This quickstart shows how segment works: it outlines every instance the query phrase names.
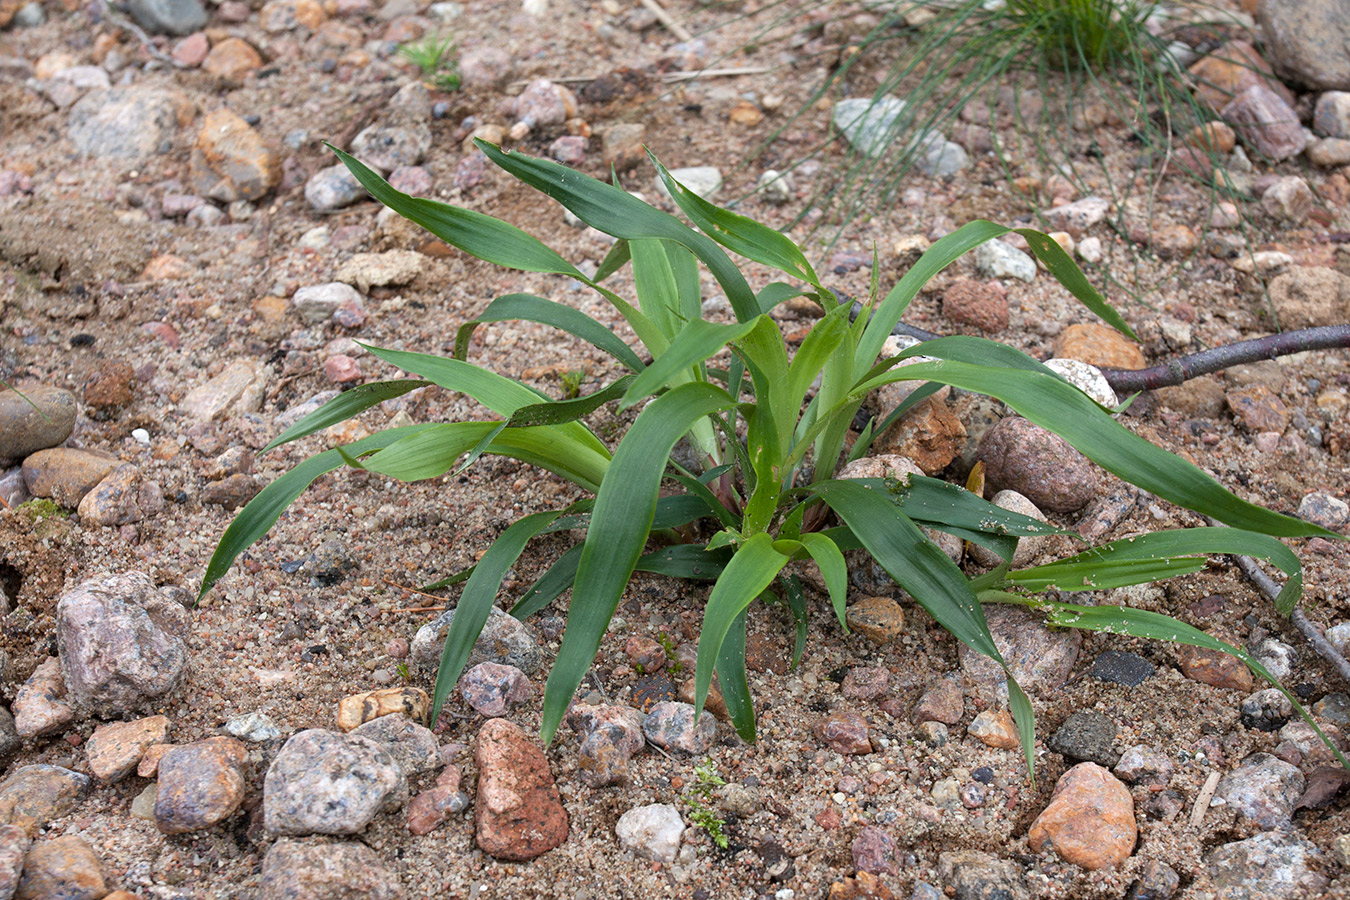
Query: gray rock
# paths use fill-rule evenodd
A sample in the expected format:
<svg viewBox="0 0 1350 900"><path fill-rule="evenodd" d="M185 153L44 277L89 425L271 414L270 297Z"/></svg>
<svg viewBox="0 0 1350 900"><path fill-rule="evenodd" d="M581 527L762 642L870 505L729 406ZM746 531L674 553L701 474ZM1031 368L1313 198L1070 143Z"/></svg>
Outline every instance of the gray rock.
<svg viewBox="0 0 1350 900"><path fill-rule="evenodd" d="M1303 178L1296 176L1283 176L1274 181L1262 195L1262 204L1267 213L1278 220L1300 222L1306 219L1313 209L1314 199L1310 188Z"/></svg>
<svg viewBox="0 0 1350 900"><path fill-rule="evenodd" d="M1061 206L1044 210L1043 214L1050 229L1080 234L1102 221L1110 210L1110 202L1103 197L1090 196Z"/></svg>
<svg viewBox="0 0 1350 900"><path fill-rule="evenodd" d="M0 821L20 827L32 837L46 824L73 811L88 791L92 782L90 777L59 766L40 764L24 766L12 771L0 786Z"/></svg>
<svg viewBox="0 0 1350 900"><path fill-rule="evenodd" d="M851 98L838 101L833 107L832 122L849 144L861 153L868 156L879 156L900 136L899 124L906 107L905 101L889 96L878 98Z"/></svg>
<svg viewBox="0 0 1350 900"><path fill-rule="evenodd" d="M338 164L320 170L310 177L306 184L304 191L305 198L312 208L319 211L331 211L343 208L356 202L365 195L365 189L343 164Z"/></svg>
<svg viewBox="0 0 1350 900"><path fill-rule="evenodd" d="M279 738L282 734L281 729L266 715L255 711L244 715L232 718L226 722L225 729L228 734L248 742L260 743Z"/></svg>
<svg viewBox="0 0 1350 900"><path fill-rule="evenodd" d="M1072 713L1050 739L1050 749L1073 761L1088 761L1110 768L1118 762L1120 755L1113 750L1113 744L1117 729L1115 723L1102 713L1084 710Z"/></svg>
<svg viewBox="0 0 1350 900"><path fill-rule="evenodd" d="M22 828L7 824L0 826L0 900L10 900L17 889L23 868L24 858L31 843L29 836Z"/></svg>
<svg viewBox="0 0 1350 900"><path fill-rule="evenodd" d="M1046 367L1057 373L1074 386L1081 390L1097 403L1109 409L1113 408L1119 404L1119 399L1102 372L1099 368L1079 360L1066 358L1045 361Z"/></svg>
<svg viewBox="0 0 1350 900"><path fill-rule="evenodd" d="M1320 134L1331 138L1350 139L1350 92L1340 91L1327 91L1318 98L1314 111L1313 128Z"/></svg>
<svg viewBox="0 0 1350 900"><path fill-rule="evenodd" d="M306 842L284 839L276 842L263 860L260 900L374 900L401 900L405 896L396 871L388 866L378 854L360 842Z"/></svg>
<svg viewBox="0 0 1350 900"><path fill-rule="evenodd" d="M1314 491L1304 496L1300 502L1298 514L1301 518L1328 529L1341 529L1350 519L1350 505L1325 491Z"/></svg>
<svg viewBox="0 0 1350 900"><path fill-rule="evenodd" d="M1248 146L1273 160L1283 160L1296 156L1304 150L1306 139L1296 112L1277 94L1263 84L1256 84L1249 87L1233 98L1221 111L1222 116Z"/></svg>
<svg viewBox="0 0 1350 900"><path fill-rule="evenodd" d="M357 727L350 733L371 739L383 747L393 759L405 776L411 777L433 771L439 766L437 739L430 730L400 714L392 714L378 717Z"/></svg>
<svg viewBox="0 0 1350 900"><path fill-rule="evenodd" d="M199 421L212 421L241 413L253 412L260 408L268 380L268 370L262 362L249 359L240 359L233 362L213 378L189 392L179 404L181 410L188 416Z"/></svg>
<svg viewBox="0 0 1350 900"><path fill-rule="evenodd" d="M1322 168L1335 168L1350 164L1350 139L1340 138L1319 138L1313 140L1307 147L1306 152L1308 159L1315 165Z"/></svg>
<svg viewBox="0 0 1350 900"><path fill-rule="evenodd" d="M753 815L762 808L763 802L759 788L735 782L730 782L717 788L716 793L718 807L743 819Z"/></svg>
<svg viewBox="0 0 1350 900"><path fill-rule="evenodd" d="M1325 638L1343 655L1350 652L1350 622L1343 622L1326 629Z"/></svg>
<svg viewBox="0 0 1350 900"><path fill-rule="evenodd" d="M1350 697L1340 691L1327 694L1315 703L1312 708L1313 715L1320 720L1324 720L1344 730L1350 725Z"/></svg>
<svg viewBox="0 0 1350 900"><path fill-rule="evenodd" d="M537 671L542 663L542 651L534 635L528 626L494 606L470 654L468 666L487 661L514 666L529 675ZM445 638L454 616L455 610L447 610L431 623L419 629L411 643L410 658L418 665L438 667Z"/></svg>
<svg viewBox="0 0 1350 900"><path fill-rule="evenodd" d="M1154 674L1155 668L1149 661L1138 655L1127 651L1107 650L1098 655L1087 675L1102 681L1133 687L1138 686Z"/></svg>
<svg viewBox="0 0 1350 900"><path fill-rule="evenodd" d="M159 484L145 478L139 468L130 464L120 464L82 498L77 508L82 524L88 527L110 527L135 523L150 517L162 509L164 500Z"/></svg>
<svg viewBox="0 0 1350 900"><path fill-rule="evenodd" d="M916 167L921 173L933 177L950 176L970 167L971 161L966 149L956 142L946 140L938 144L929 146L916 161Z"/></svg>
<svg viewBox="0 0 1350 900"><path fill-rule="evenodd" d="M151 33L179 35L186 35L204 27L208 20L207 12L199 0L128 0L128 10L139 25Z"/></svg>
<svg viewBox="0 0 1350 900"><path fill-rule="evenodd" d="M1125 900L1170 900L1180 886L1180 877L1176 871L1166 864L1155 860L1149 860L1144 865L1139 878L1132 886Z"/></svg>
<svg viewBox="0 0 1350 900"><path fill-rule="evenodd" d="M32 0L20 8L14 15L12 23L15 28L25 28L36 27L43 24L47 21L46 11L41 2L37 0ZM0 897L4 897L3 890L0 888Z"/></svg>
<svg viewBox="0 0 1350 900"><path fill-rule="evenodd" d="M1350 90L1350 55L1345 51L1350 44L1350 20L1343 0L1262 0L1257 9L1265 40L1265 48L1276 71L1287 79L1312 90Z"/></svg>
<svg viewBox="0 0 1350 900"><path fill-rule="evenodd" d="M691 704L669 701L665 701L654 705L642 723L642 731L648 741L666 750L674 750L693 755L704 754L710 749L716 736L716 725L714 717L708 713L701 714L695 724L695 707Z"/></svg>
<svg viewBox="0 0 1350 900"><path fill-rule="evenodd" d="M465 702L482 715L490 718L504 715L509 707L528 700L534 691L527 677L519 668L486 661L468 669L461 677L458 687Z"/></svg>
<svg viewBox="0 0 1350 900"><path fill-rule="evenodd" d="M670 174L679 184L700 197L710 200L720 191L723 183L722 172L715 166L697 166L670 170ZM669 193L663 181L658 178L656 185L658 192L668 197Z"/></svg>
<svg viewBox="0 0 1350 900"><path fill-rule="evenodd" d="M177 92L151 87L127 87L92 91L75 103L68 116L68 134L77 151L85 156L141 160L171 151L180 126L191 120L193 105Z"/></svg>
<svg viewBox="0 0 1350 900"><path fill-rule="evenodd" d="M74 722L77 714L73 706L68 702L59 659L52 656L39 665L18 691L12 704L15 732L20 737L31 737L54 733L63 729Z"/></svg>
<svg viewBox="0 0 1350 900"><path fill-rule="evenodd" d="M1094 465L1062 438L1020 417L1011 416L1001 420L988 430L979 445L978 457L985 462L987 483L994 490L1012 489L1031 500L1039 509L1056 512L1073 512L1085 506L1095 495L1099 481Z"/></svg>
<svg viewBox="0 0 1350 900"><path fill-rule="evenodd" d="M794 195L795 187L790 173L781 173L776 170L770 169L763 172L759 178L757 186L761 197L770 204L779 205L789 202Z"/></svg>
<svg viewBox="0 0 1350 900"><path fill-rule="evenodd" d="M17 731L15 721L9 710L0 707L0 760L5 758L18 749L21 742L21 738Z"/></svg>
<svg viewBox="0 0 1350 900"><path fill-rule="evenodd" d="M670 804L653 804L628 810L620 817L615 829L620 845L638 856L672 864L677 856L685 826L678 810Z"/></svg>
<svg viewBox="0 0 1350 900"><path fill-rule="evenodd" d="M1226 900L1288 900L1317 895L1326 882L1314 867L1322 855L1316 846L1296 835L1277 832L1266 832L1245 840L1224 844L1209 853L1205 860L1213 885Z"/></svg>
<svg viewBox="0 0 1350 900"><path fill-rule="evenodd" d="M1289 719L1293 712L1292 703L1275 687L1254 692L1244 699L1241 705L1241 722L1245 727L1268 732L1278 731Z"/></svg>
<svg viewBox="0 0 1350 900"><path fill-rule="evenodd" d="M21 467L16 467L0 473L0 499L13 508L31 499L31 495L28 491L24 481ZM9 606L7 601L4 605L4 611L8 612Z"/></svg>
<svg viewBox="0 0 1350 900"><path fill-rule="evenodd" d="M1169 783L1174 772L1174 764L1167 755L1143 745L1135 745L1128 748L1121 756L1113 771L1121 779L1132 784L1151 785L1165 785Z"/></svg>
<svg viewBox="0 0 1350 900"><path fill-rule="evenodd" d="M271 832L284 835L351 834L362 832L378 813L397 811L408 799L408 782L393 758L383 746L368 737L310 728L289 738L270 766L264 780L265 826Z"/></svg>
<svg viewBox="0 0 1350 900"><path fill-rule="evenodd" d="M417 165L430 147L431 137L429 129L423 124L403 125L371 125L356 135L351 144L351 154L382 174L386 174L400 167Z"/></svg>
<svg viewBox="0 0 1350 900"><path fill-rule="evenodd" d="M995 278L1014 278L1029 283L1036 278L1036 263L1031 257L1001 240L996 239L988 241L976 248L974 255L977 270L988 277Z"/></svg>
<svg viewBox="0 0 1350 900"><path fill-rule="evenodd" d="M944 852L939 855L939 871L944 884L954 889L956 900L1025 900L1029 893L1017 865L1011 861L1000 859L988 853L974 850Z"/></svg>
<svg viewBox="0 0 1350 900"><path fill-rule="evenodd" d="M1286 828L1290 825L1294 808L1305 787L1305 777L1296 767L1267 753L1255 753L1245 759L1240 766L1220 781L1216 795L1244 817L1267 829Z"/></svg>
<svg viewBox="0 0 1350 900"><path fill-rule="evenodd" d="M309 583L314 586L327 587L338 583L358 564L341 538L333 537L325 540L306 558L302 567L303 573L309 576Z"/></svg>
<svg viewBox="0 0 1350 900"><path fill-rule="evenodd" d="M0 458L20 460L35 452L57 446L67 439L72 433L77 413L76 398L69 392L58 388L42 385L0 391Z"/></svg>
<svg viewBox="0 0 1350 900"><path fill-rule="evenodd" d="M1081 634L1074 630L1054 631L1045 627L1040 616L1019 607L995 605L986 609L986 619L997 646L1023 688L1032 694L1056 691L1064 685L1078 655L1082 640ZM958 650L961 668L987 699L998 700L1006 696L1006 677L1002 669L993 661L961 644Z"/></svg>
<svg viewBox="0 0 1350 900"><path fill-rule="evenodd" d="M1293 647L1275 638L1265 638L1254 648L1253 653L1257 660L1265 666L1276 679L1282 682L1291 677L1296 656L1296 652Z"/></svg>
<svg viewBox="0 0 1350 900"><path fill-rule="evenodd" d="M345 306L363 307L363 299L360 293L350 285L339 281L324 284L301 287L292 295L292 306L303 322L312 325L320 324L332 317L334 313Z"/></svg>
<svg viewBox="0 0 1350 900"><path fill-rule="evenodd" d="M141 707L171 692L181 680L187 665L188 612L171 592L156 587L150 576L139 571L87 581L61 596L57 604L57 638L62 670L71 704L104 717L113 717Z"/></svg>

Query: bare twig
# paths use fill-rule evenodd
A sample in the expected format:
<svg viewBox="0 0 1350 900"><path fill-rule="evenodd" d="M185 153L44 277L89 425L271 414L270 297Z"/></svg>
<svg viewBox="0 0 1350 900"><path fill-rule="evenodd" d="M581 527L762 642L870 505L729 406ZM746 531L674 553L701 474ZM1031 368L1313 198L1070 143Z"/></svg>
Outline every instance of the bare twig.
<svg viewBox="0 0 1350 900"><path fill-rule="evenodd" d="M760 66L751 67L735 67L680 71L663 73L659 76L661 81L667 84L704 78L724 77L763 74L773 71L772 67ZM598 80L602 75L581 75L577 76L567 76L547 77L549 81L559 84L585 84ZM508 90L518 90L528 85L531 81L519 80L508 84Z"/></svg>
<svg viewBox="0 0 1350 900"><path fill-rule="evenodd" d="M187 68L184 64L180 63L154 45L151 37L133 21L112 7L109 0L97 0L105 18L135 36L141 45L152 58L175 68Z"/></svg>
<svg viewBox="0 0 1350 900"><path fill-rule="evenodd" d="M657 0L640 0L641 4L655 15L656 19L680 41L688 41L692 40L692 34L674 19Z"/></svg>
<svg viewBox="0 0 1350 900"><path fill-rule="evenodd" d="M1192 809L1189 821L1192 828L1198 828L1202 822L1206 812L1213 798L1220 780L1219 772L1215 771L1210 773L1200 792Z"/></svg>

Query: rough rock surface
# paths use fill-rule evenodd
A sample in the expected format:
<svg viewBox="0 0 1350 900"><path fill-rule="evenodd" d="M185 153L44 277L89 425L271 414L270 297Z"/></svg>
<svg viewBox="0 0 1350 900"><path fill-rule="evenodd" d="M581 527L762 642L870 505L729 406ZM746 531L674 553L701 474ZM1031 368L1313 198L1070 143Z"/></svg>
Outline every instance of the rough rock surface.
<svg viewBox="0 0 1350 900"><path fill-rule="evenodd" d="M260 900L329 900L336 897L345 900L401 900L405 895L396 872L371 848L356 842L305 842L283 838L272 845L263 861Z"/></svg>
<svg viewBox="0 0 1350 900"><path fill-rule="evenodd" d="M1091 870L1120 866L1133 852L1137 838L1133 800L1128 789L1107 770L1091 762L1083 762L1066 772L1056 784L1051 802L1033 823L1028 834L1028 844L1036 852L1049 843L1063 859Z"/></svg>
<svg viewBox="0 0 1350 900"><path fill-rule="evenodd" d="M233 737L217 737L173 747L163 754L157 767L158 789L154 810L156 825L164 834L179 834L211 828L234 813L243 801L246 786L244 769L247 752L245 745Z"/></svg>
<svg viewBox="0 0 1350 900"><path fill-rule="evenodd" d="M392 757L379 743L362 736L312 729L297 733L288 740L269 767L264 780L265 825L270 832L285 835L361 833L378 813L395 811L405 803L409 794L406 779Z"/></svg>
<svg viewBox="0 0 1350 900"><path fill-rule="evenodd" d="M561 845L568 835L569 822L543 751L515 725L503 719L490 719L480 728L474 743L474 757L479 773L475 811L476 842L480 849L496 858L521 861L533 859Z"/></svg>

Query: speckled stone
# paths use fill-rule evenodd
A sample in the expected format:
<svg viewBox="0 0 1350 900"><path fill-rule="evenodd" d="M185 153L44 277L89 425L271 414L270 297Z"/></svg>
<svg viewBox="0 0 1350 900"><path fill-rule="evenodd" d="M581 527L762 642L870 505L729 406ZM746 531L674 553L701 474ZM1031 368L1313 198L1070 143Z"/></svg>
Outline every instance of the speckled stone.
<svg viewBox="0 0 1350 900"><path fill-rule="evenodd" d="M833 713L817 721L812 728L818 740L836 752L847 755L859 755L873 753L873 746L870 739L867 719L861 714L850 711L843 711Z"/></svg>
<svg viewBox="0 0 1350 900"><path fill-rule="evenodd" d="M1030 693L1037 694L1058 690L1064 685L1077 658L1082 641L1082 635L1074 629L1053 630L1046 627L1041 617L1023 608L996 604L985 609L986 619L997 646L1021 686ZM962 644L958 649L961 668L988 699L999 699L1006 695L1006 674L995 662Z"/></svg>
<svg viewBox="0 0 1350 900"><path fill-rule="evenodd" d="M22 874L14 900L99 900L109 894L101 862L90 845L74 834L36 842L25 856Z"/></svg>
<svg viewBox="0 0 1350 900"><path fill-rule="evenodd" d="M960 685L952 678L941 677L931 680L913 709L911 717L915 723L934 721L954 726L961 720L964 710L964 693Z"/></svg>
<svg viewBox="0 0 1350 900"><path fill-rule="evenodd" d="M484 662L470 668L462 675L458 686L462 697L469 706L482 715L489 718L504 715L509 708L526 701L533 695L533 688L529 680L521 670L516 667L489 662Z"/></svg>
<svg viewBox="0 0 1350 900"><path fill-rule="evenodd" d="M154 811L157 829L166 834L179 834L208 829L223 821L235 812L243 801L246 786L243 772L247 751L243 743L232 737L216 737L170 748L160 759L157 772L158 788Z"/></svg>
<svg viewBox="0 0 1350 900"><path fill-rule="evenodd" d="M25 829L12 825L0 825L0 899L7 900L13 896L17 888L22 871L25 856L31 844L31 840Z"/></svg>
<svg viewBox="0 0 1350 900"><path fill-rule="evenodd" d="M486 661L515 666L527 675L537 672L542 663L543 656L538 640L528 626L498 608L493 606L467 663L471 665ZM456 610L447 610L430 623L421 627L414 637L410 651L411 659L421 666L438 667L445 638Z"/></svg>
<svg viewBox="0 0 1350 900"><path fill-rule="evenodd" d="M1212 884L1225 900L1289 900L1320 895L1327 881L1317 872L1322 854L1315 845L1297 835L1271 831L1247 839L1221 845L1207 854L1205 860Z"/></svg>
<svg viewBox="0 0 1350 900"><path fill-rule="evenodd" d="M1049 742L1050 749L1072 761L1089 761L1108 768L1116 764L1121 756L1112 748L1117 729L1114 722L1107 716L1093 710L1080 710L1071 714L1056 731Z"/></svg>
<svg viewBox="0 0 1350 900"><path fill-rule="evenodd" d="M305 842L282 838L272 846L263 861L259 900L391 900L402 900L405 896L397 871L387 865L382 857L364 844L355 842Z"/></svg>
<svg viewBox="0 0 1350 900"><path fill-rule="evenodd" d="M850 847L855 869L878 875L884 874L899 875L899 865L897 859L897 848L895 839L883 829L874 825L865 825L852 842Z"/></svg>
<svg viewBox="0 0 1350 900"><path fill-rule="evenodd" d="M503 719L490 719L480 728L475 740L474 756L479 772L475 810L476 841L479 848L495 858L519 861L533 859L561 845L568 835L569 822L543 751L518 727Z"/></svg>
<svg viewBox="0 0 1350 900"><path fill-rule="evenodd" d="M670 804L652 804L627 810L619 819L615 829L619 844L639 857L673 864L678 853L685 826L678 809Z"/></svg>
<svg viewBox="0 0 1350 900"><path fill-rule="evenodd" d="M31 836L35 835L44 825L73 811L90 787L90 777L56 766L39 764L21 767L11 773L0 786L0 823L12 824L24 829Z"/></svg>
<svg viewBox="0 0 1350 900"><path fill-rule="evenodd" d="M437 740L430 730L400 714L395 714L376 718L354 729L351 733L372 739L383 746L406 776L411 777L432 771L439 765Z"/></svg>
<svg viewBox="0 0 1350 900"><path fill-rule="evenodd" d="M120 780L135 770L148 747L166 741L171 724L167 717L160 715L127 722L108 723L97 727L84 746L89 772L101 782L112 783Z"/></svg>
<svg viewBox="0 0 1350 900"><path fill-rule="evenodd" d="M643 720L642 731L648 741L666 750L673 750L693 755L704 754L710 749L716 737L716 720L711 714L700 715L695 724L695 706L677 701L666 701L655 705Z"/></svg>
<svg viewBox="0 0 1350 900"><path fill-rule="evenodd" d="M1074 512L1086 505L1095 496L1100 480L1092 463L1064 439L1020 417L1011 416L1001 420L986 432L979 445L978 456L986 465L986 482L992 490L1012 490L1024 496L1039 509L1057 512Z"/></svg>
<svg viewBox="0 0 1350 900"><path fill-rule="evenodd" d="M133 524L151 517L162 509L164 504L161 488L158 483L146 479L139 468L130 464L119 464L104 479L84 496L77 508L81 523L87 527L112 527Z"/></svg>
<svg viewBox="0 0 1350 900"><path fill-rule="evenodd" d="M1126 651L1107 650L1098 655L1094 661L1088 675L1101 681L1135 687L1142 683L1154 674L1155 668L1149 661L1136 654Z"/></svg>
<svg viewBox="0 0 1350 900"><path fill-rule="evenodd" d="M594 786L600 786L621 783L628 778L628 764L631 757L645 746L642 724L645 717L641 711L628 706L608 705L576 705L567 713L566 722L583 739L578 752L578 771L583 781Z"/></svg>
<svg viewBox="0 0 1350 900"><path fill-rule="evenodd" d="M861 598L846 608L846 621L850 629L856 631L873 643L879 645L887 644L897 639L904 631L905 617L904 610L894 598L887 596L872 596Z"/></svg>
<svg viewBox="0 0 1350 900"><path fill-rule="evenodd" d="M409 802L407 810L407 824L409 832L415 835L427 834L446 821L451 815L461 812L469 806L469 798L461 789L462 773L457 766L449 765L439 774L433 787L416 794Z"/></svg>
<svg viewBox="0 0 1350 900"><path fill-rule="evenodd" d="M362 832L378 813L396 811L408 800L407 780L386 749L370 738L310 728L291 737L273 761L264 779L265 825L269 832L286 835L327 834L352 834Z"/></svg>
<svg viewBox="0 0 1350 900"><path fill-rule="evenodd" d="M33 737L52 733L64 729L75 721L77 714L75 709L67 699L66 689L58 657L50 657L37 667L30 677L20 687L12 704L15 730L19 737Z"/></svg>
<svg viewBox="0 0 1350 900"><path fill-rule="evenodd" d="M985 710L976 715L966 730L970 735L988 746L1000 749L1013 749L1020 746L1020 740L1016 725L1010 713L1005 709Z"/></svg>
<svg viewBox="0 0 1350 900"><path fill-rule="evenodd" d="M1219 783L1215 796L1221 799L1245 818L1266 829L1281 829L1289 827L1295 806L1305 787L1305 777L1296 767L1267 753L1255 753L1245 759L1239 767L1225 776Z"/></svg>

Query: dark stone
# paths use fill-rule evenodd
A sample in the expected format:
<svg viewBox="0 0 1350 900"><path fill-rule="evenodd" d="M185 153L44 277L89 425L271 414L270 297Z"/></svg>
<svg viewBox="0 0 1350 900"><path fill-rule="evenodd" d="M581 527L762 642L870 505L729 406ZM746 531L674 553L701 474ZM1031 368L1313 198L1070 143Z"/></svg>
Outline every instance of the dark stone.
<svg viewBox="0 0 1350 900"><path fill-rule="evenodd" d="M1101 681L1135 687L1147 680L1155 672L1155 667L1147 660L1136 654L1125 651L1107 650L1097 656L1088 674Z"/></svg>
<svg viewBox="0 0 1350 900"><path fill-rule="evenodd" d="M1106 715L1092 711L1080 711L1072 714L1060 727L1051 739L1049 748L1071 760L1093 762L1108 768L1112 768L1121 756L1111 748L1116 732L1116 725Z"/></svg>

